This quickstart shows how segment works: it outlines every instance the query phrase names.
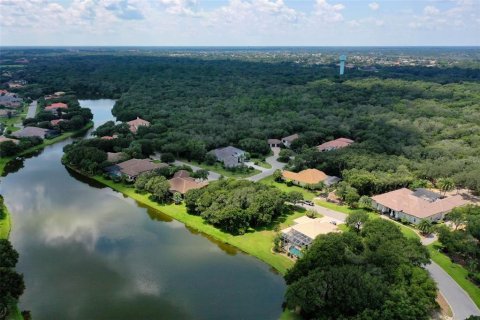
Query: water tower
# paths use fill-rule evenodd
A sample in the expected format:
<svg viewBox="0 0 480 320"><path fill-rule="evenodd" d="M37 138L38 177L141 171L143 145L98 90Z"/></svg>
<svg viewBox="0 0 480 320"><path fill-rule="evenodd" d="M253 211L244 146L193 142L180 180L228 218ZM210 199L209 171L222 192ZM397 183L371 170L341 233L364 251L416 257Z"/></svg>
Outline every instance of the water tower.
<svg viewBox="0 0 480 320"><path fill-rule="evenodd" d="M340 75L343 75L344 73L345 65L346 57L347 59L346 55L340 55L339 59L340 61Z"/></svg>

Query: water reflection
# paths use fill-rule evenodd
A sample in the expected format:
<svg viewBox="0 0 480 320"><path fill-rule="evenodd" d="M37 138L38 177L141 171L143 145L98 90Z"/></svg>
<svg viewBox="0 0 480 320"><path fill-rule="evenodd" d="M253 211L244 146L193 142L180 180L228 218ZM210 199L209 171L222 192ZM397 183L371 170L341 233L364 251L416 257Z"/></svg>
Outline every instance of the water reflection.
<svg viewBox="0 0 480 320"><path fill-rule="evenodd" d="M96 184L61 165L62 149L70 140L47 148L35 157L25 159L21 170L2 179L0 190L12 212L14 225L11 240L20 253L19 270L24 273L27 289L21 300L21 308L32 310L34 319L278 319L285 285L281 277L271 272L266 265L253 258L241 253L234 248L206 237L163 214L109 189ZM97 118L97 109L110 109L112 101L87 105L94 110L96 124L106 119Z"/></svg>

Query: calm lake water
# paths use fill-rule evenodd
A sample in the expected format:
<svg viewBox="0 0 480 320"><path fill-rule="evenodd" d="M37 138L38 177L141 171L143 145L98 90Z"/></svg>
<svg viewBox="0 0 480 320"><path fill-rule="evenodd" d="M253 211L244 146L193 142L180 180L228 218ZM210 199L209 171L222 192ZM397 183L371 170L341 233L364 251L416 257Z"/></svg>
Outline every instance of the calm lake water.
<svg viewBox="0 0 480 320"><path fill-rule="evenodd" d="M98 185L66 169L60 162L63 146L72 142L68 140L49 147L38 154L12 165L10 174L1 178L0 191L12 213L13 223L11 241L20 254L18 270L24 274L27 289L21 299L20 308L32 311L35 320L53 319L278 319L285 290L284 280L265 264L228 246L220 244L204 236L189 230L182 224L154 210L148 209L116 192ZM96 126L112 118L110 111L114 100L83 100L81 104L92 109Z"/></svg>

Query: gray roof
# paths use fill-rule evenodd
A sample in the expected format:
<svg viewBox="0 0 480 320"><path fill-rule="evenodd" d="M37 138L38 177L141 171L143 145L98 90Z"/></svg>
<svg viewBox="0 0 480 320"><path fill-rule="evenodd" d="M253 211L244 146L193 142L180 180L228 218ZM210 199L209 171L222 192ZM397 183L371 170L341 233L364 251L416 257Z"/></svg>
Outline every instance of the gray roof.
<svg viewBox="0 0 480 320"><path fill-rule="evenodd" d="M49 131L50 130L42 128L34 127L26 127L18 131L12 133L12 136L14 136L18 138L25 137L37 137L44 138Z"/></svg>
<svg viewBox="0 0 480 320"><path fill-rule="evenodd" d="M236 148L232 146L227 147L215 149L211 151L217 158L218 161L223 161L227 160L232 157L237 157L246 153L243 150Z"/></svg>
<svg viewBox="0 0 480 320"><path fill-rule="evenodd" d="M125 161L109 167L105 168L106 171L113 173L120 172L129 176L135 177L144 172L152 171L156 169L169 166L167 164L161 163L155 163L148 159L132 159Z"/></svg>
<svg viewBox="0 0 480 320"><path fill-rule="evenodd" d="M414 196L421 198L430 202L433 202L441 198L441 195L439 194L424 188L418 188L411 194Z"/></svg>
<svg viewBox="0 0 480 320"><path fill-rule="evenodd" d="M335 176L328 176L324 181L324 182L327 187L333 185L337 183L341 180L339 177Z"/></svg>
<svg viewBox="0 0 480 320"><path fill-rule="evenodd" d="M299 136L298 134L294 134L286 137L284 137L283 136L282 141L284 141L292 142L300 137Z"/></svg>

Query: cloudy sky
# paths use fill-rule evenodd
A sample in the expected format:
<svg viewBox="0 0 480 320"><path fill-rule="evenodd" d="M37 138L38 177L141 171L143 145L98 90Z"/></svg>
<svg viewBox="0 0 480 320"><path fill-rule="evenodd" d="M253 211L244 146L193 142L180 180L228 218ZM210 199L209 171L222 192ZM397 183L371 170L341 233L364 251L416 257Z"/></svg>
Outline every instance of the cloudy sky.
<svg viewBox="0 0 480 320"><path fill-rule="evenodd" d="M231 46L311 45L315 46L342 45L348 46L369 45L480 45L480 0L309 0L87 0L0 0L0 45L109 45L196 46L200 45Z"/></svg>

